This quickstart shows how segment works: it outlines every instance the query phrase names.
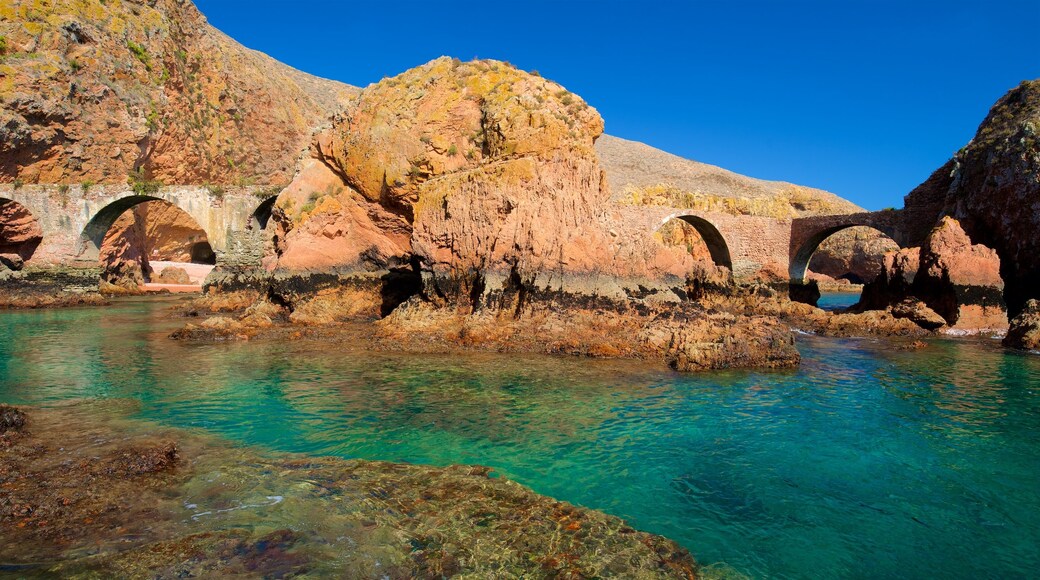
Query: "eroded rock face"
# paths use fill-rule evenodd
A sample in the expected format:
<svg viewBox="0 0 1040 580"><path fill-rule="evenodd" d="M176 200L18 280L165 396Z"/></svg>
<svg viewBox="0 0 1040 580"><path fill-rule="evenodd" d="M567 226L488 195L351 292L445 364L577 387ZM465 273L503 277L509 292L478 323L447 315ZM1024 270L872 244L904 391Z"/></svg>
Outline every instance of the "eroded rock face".
<svg viewBox="0 0 1040 580"><path fill-rule="evenodd" d="M283 232L271 268L295 272L320 269L342 273L411 269L415 260L426 274L427 297L471 304L486 290L498 290L517 280L528 287L561 284L561 273L574 277L647 271L649 261L627 257L619 264L618 250L602 220L609 201L592 144L602 131L602 118L584 102L555 83L495 61L462 62L444 57L365 89L356 103L327 130L318 136L300 175L278 199L275 215ZM646 246L639 258L665 250L647 235Z"/></svg>
<svg viewBox="0 0 1040 580"><path fill-rule="evenodd" d="M927 228L941 216L948 215L959 220L972 241L993 249L1000 258L1000 273L1006 288L1006 298L1011 315L1018 314L1028 298L1040 298L1040 238L1035 233L1040 230L1040 146L1040 80L1024 82L1000 99L980 126L973 140L925 182L906 197L905 204L911 222Z"/></svg>
<svg viewBox="0 0 1040 580"><path fill-rule="evenodd" d="M262 184L285 184L294 174L297 156L307 147L312 130L357 93L355 88L306 75L242 46L210 26L190 1L100 2L14 0L0 5L0 36L5 37L6 51L0 71L0 179L11 181L17 178L29 183L123 183L134 170L166 183L235 183L247 180Z"/></svg>
<svg viewBox="0 0 1040 580"><path fill-rule="evenodd" d="M883 271L876 281L865 288L860 305L862 309L881 309L899 306L892 312L898 316L921 322L925 327L936 327L935 313L953 330L974 332L988 330L1001 330L1007 328L1007 316L1003 301L1004 284L1000 276L1000 260L995 251L979 244L973 244L957 220L945 216L928 236L922 248L910 248L886 254Z"/></svg>
<svg viewBox="0 0 1040 580"><path fill-rule="evenodd" d="M23 261L31 257L42 240L42 230L37 220L25 207L18 203L10 200L0 199L0 254L16 256ZM21 269L13 266L16 262L10 259L3 264L11 269Z"/></svg>

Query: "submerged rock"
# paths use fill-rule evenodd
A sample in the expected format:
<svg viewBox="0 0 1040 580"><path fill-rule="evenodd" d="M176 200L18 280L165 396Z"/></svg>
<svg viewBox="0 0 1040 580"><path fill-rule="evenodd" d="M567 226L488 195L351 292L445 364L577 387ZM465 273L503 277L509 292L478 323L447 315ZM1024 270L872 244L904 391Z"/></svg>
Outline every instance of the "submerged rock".
<svg viewBox="0 0 1040 580"><path fill-rule="evenodd" d="M98 409L34 410L34 432L8 440L0 457L0 559L7 569L34 575L165 578L230 576L284 577L305 574L321 577L594 577L697 578L698 566L688 552L670 540L633 529L618 518L539 495L480 466L436 467L382 462L263 454L185 432L166 432L178 441L156 441L125 424L97 420Z"/></svg>
<svg viewBox="0 0 1040 580"><path fill-rule="evenodd" d="M24 426L26 422L26 416L24 412L17 408L4 404L0 404L0 433L11 431L20 431Z"/></svg>

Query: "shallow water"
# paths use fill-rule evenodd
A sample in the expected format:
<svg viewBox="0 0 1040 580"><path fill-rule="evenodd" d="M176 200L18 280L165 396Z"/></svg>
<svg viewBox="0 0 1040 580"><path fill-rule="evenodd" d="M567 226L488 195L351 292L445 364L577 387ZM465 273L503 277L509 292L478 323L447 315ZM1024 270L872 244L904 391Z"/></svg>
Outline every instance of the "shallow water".
<svg viewBox="0 0 1040 580"><path fill-rule="evenodd" d="M682 375L642 363L512 355L415 355L361 352L346 345L303 341L191 345L168 340L168 333L183 322L165 314L171 301L134 299L103 308L0 313L0 401L44 406L74 399L131 399L139 418L213 433L231 442L258 445L270 450L436 464L473 463L487 465L539 492L626 518L636 527L676 539L705 564L720 562L753 577L1030 577L1040 566L1040 357L1006 352L987 342L937 340L921 351L903 352L882 341L798 337L804 363L798 371Z"/></svg>
<svg viewBox="0 0 1040 580"><path fill-rule="evenodd" d="M856 304L859 300L862 292L856 291L854 292L826 292L822 293L817 303L818 307L824 310L831 311L847 308Z"/></svg>

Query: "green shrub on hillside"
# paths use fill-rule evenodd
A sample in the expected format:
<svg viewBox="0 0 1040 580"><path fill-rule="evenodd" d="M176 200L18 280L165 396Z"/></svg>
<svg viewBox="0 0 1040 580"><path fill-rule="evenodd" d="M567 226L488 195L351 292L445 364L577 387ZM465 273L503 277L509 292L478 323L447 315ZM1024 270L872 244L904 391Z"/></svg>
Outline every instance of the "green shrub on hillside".
<svg viewBox="0 0 1040 580"><path fill-rule="evenodd" d="M151 71L151 62L150 57L145 47L131 40L127 40L127 47L136 58L145 65L147 70Z"/></svg>
<svg viewBox="0 0 1040 580"><path fill-rule="evenodd" d="M127 178L127 182L135 195L146 196L154 195L158 193L163 184L159 181L145 178L143 170L139 170L134 172Z"/></svg>

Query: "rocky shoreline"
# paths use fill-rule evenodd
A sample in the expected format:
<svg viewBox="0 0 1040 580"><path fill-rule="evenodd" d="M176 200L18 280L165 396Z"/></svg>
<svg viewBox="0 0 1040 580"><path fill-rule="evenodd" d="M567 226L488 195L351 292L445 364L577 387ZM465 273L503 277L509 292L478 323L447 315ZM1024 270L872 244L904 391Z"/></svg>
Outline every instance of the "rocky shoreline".
<svg viewBox="0 0 1040 580"><path fill-rule="evenodd" d="M0 404L0 570L18 574L55 574L65 576L146 576L156 578L237 574L270 577L316 574L400 578L450 576L460 574L541 577L595 577L696 578L699 568L688 552L670 540L631 529L620 519L541 496L480 466L432 467L369 461L272 455L223 445L196 433L130 423L111 407L87 402L59 408L19 409Z"/></svg>

